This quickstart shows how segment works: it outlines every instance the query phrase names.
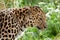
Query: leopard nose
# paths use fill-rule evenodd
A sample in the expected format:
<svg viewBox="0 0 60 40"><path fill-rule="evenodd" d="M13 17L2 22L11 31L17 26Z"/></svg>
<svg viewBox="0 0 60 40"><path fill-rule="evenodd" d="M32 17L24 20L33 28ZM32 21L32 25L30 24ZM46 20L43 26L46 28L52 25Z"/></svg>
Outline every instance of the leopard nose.
<svg viewBox="0 0 60 40"><path fill-rule="evenodd" d="M38 26L37 27L38 29L42 29Z"/></svg>
<svg viewBox="0 0 60 40"><path fill-rule="evenodd" d="M43 27L46 28L46 26Z"/></svg>
<svg viewBox="0 0 60 40"><path fill-rule="evenodd" d="M45 24L44 27L45 29L47 26L47 24Z"/></svg>

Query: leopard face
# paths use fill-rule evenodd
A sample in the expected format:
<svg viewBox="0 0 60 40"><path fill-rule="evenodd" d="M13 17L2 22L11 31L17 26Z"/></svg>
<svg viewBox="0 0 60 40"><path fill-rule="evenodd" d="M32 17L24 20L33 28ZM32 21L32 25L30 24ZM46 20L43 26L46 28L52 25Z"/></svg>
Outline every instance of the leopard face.
<svg viewBox="0 0 60 40"><path fill-rule="evenodd" d="M14 40L16 36L17 36L20 31L20 34L23 30L24 32L24 29L30 26L32 27L35 26L39 29L44 29L46 26L46 18L44 12L37 6L32 7L28 6L29 7L19 8L11 9L7 9L0 11L0 40Z"/></svg>

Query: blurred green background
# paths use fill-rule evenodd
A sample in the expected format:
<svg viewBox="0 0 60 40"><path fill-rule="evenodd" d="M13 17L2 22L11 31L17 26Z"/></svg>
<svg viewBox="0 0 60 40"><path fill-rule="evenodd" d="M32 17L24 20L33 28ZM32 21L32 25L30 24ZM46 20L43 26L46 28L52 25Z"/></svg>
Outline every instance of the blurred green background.
<svg viewBox="0 0 60 40"><path fill-rule="evenodd" d="M19 40L60 40L60 0L0 0L0 11L1 9L10 8L18 8L26 6L33 6L38 5L46 14L47 19L46 17L47 24L47 28L42 31L37 29L38 28L32 27L34 28L29 27L31 28L27 28L27 30L23 32L25 33L21 36L18 36L20 37L16 39Z"/></svg>

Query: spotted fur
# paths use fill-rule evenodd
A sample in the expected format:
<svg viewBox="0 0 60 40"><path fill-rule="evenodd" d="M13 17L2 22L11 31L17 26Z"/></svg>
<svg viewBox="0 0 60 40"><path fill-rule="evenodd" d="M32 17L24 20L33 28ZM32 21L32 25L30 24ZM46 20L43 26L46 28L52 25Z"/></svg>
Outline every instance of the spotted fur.
<svg viewBox="0 0 60 40"><path fill-rule="evenodd" d="M0 40L15 40L15 38L18 34L20 31L20 33L25 30L23 29L26 28L30 26L32 27L35 26L39 29L44 29L46 26L46 18L44 12L39 8L41 7L36 6L32 7L28 6L28 7L21 8L17 8L11 9L13 8L7 9L0 11Z"/></svg>

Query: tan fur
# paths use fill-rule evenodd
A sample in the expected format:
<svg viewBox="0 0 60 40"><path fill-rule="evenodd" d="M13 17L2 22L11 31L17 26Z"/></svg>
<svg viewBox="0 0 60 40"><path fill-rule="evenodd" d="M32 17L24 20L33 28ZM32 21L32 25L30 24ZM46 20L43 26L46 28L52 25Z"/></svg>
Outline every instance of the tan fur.
<svg viewBox="0 0 60 40"><path fill-rule="evenodd" d="M44 29L46 26L46 18L44 13L38 6L30 7L31 6L27 7L21 8L16 9L18 8L12 9L7 9L0 11L0 40L14 40L16 36L20 31L24 31L24 28L26 28L30 26L32 27L35 26L40 29Z"/></svg>

